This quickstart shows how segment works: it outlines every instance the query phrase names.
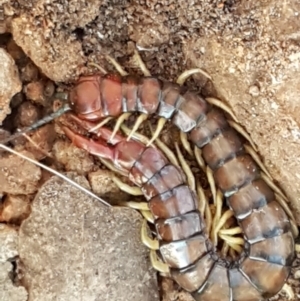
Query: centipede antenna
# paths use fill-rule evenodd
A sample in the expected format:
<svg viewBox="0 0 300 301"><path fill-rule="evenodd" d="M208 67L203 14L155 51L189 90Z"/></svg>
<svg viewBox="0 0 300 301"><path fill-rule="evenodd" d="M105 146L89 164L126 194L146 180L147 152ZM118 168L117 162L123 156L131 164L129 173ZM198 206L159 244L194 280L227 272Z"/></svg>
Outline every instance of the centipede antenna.
<svg viewBox="0 0 300 301"><path fill-rule="evenodd" d="M0 144L0 148L1 148L26 160L44 169L61 178L72 185L77 188L96 199L106 206L111 207L113 207L111 205L104 200L93 193L89 190L76 183L76 182L72 180L66 176L47 166L35 160L30 158L25 155L15 151L12 149L2 144Z"/></svg>
<svg viewBox="0 0 300 301"><path fill-rule="evenodd" d="M48 123L58 117L62 115L66 112L71 110L69 104L65 104L65 105L55 112L39 120L33 124L21 130L17 130L17 132L5 139L0 141L0 144L5 144L29 132L38 128L43 125Z"/></svg>

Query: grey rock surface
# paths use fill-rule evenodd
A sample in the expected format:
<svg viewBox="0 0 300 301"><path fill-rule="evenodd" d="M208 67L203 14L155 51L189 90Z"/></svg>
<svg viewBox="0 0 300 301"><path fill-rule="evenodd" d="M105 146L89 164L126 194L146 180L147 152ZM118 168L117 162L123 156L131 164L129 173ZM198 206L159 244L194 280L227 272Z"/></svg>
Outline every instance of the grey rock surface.
<svg viewBox="0 0 300 301"><path fill-rule="evenodd" d="M12 281L13 269L13 264L8 260L13 260L18 254L18 232L13 228L5 224L0 224L0 301L27 301L27 293L25 288L21 286L15 286Z"/></svg>
<svg viewBox="0 0 300 301"><path fill-rule="evenodd" d="M29 218L23 222L20 228L19 253L24 269L23 283L29 290L29 301L41 300L45 301L52 300L95 300L104 301L108 300L123 301L158 300L158 291L155 272L150 266L148 251L141 243L140 238L141 217L133 210L125 208L105 208L98 202L56 177L53 177L43 185L32 204L32 212ZM88 187L87 180L81 176L74 179L83 186Z"/></svg>
<svg viewBox="0 0 300 301"><path fill-rule="evenodd" d="M7 261L8 259L12 259L16 256L18 255L18 235L17 231L13 228L5 224L0 223L0 262L3 263Z"/></svg>
<svg viewBox="0 0 300 301"><path fill-rule="evenodd" d="M0 300L3 301L26 301L28 296L27 292L25 288L21 286L15 286L12 282L10 277L12 273L13 267L12 263L8 262L0 262Z"/></svg>

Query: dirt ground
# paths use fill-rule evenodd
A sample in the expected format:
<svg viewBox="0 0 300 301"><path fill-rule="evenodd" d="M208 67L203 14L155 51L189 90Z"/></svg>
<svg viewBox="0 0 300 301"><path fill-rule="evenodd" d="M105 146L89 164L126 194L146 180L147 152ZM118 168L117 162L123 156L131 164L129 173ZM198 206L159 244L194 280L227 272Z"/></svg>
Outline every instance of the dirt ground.
<svg viewBox="0 0 300 301"><path fill-rule="evenodd" d="M122 0L92 1L0 0L0 49L5 51L0 57L1 62L6 62L8 73L1 75L0 94L0 122L2 126L0 137L4 137L17 128L27 126L52 111L54 91L60 91L71 86L80 74L95 72L95 68L89 63L95 63L109 71L114 71L114 67L105 60L104 56L108 54L115 58L129 71L142 74L132 57L134 47L138 48L143 59L152 74L161 78L173 80L182 72L190 68L202 68L211 76L212 81L201 75L195 75L185 84L191 89L199 91L203 96L217 97L230 106L241 124L250 135L271 175L287 196L299 227L300 223L300 118L298 112L300 108L300 24L299 20L300 4L297 0L278 1L272 0L230 0L226 1L208 0L197 1L191 0L151 0L129 1ZM99 172L92 157L57 138L57 130L52 123L30 137L44 150L39 152L24 137L13 142L17 149L26 151L39 160L58 169L76 172L81 175L88 175L90 182L93 186L93 176ZM11 185L2 191L6 205L1 208L2 222L8 222L18 227L23 219L30 214L30 205L36 191L50 176L46 173L35 169L23 174L35 174L31 183L25 176ZM276 296L274 300L300 299L299 270L299 259L296 259L286 292ZM187 296L177 290L176 286L165 280L162 286L165 300L187 300ZM108 183L91 188L99 194L113 199L121 193L114 187L107 191L102 187ZM25 208L21 213L15 214L15 207ZM7 161L5 166L12 169Z"/></svg>

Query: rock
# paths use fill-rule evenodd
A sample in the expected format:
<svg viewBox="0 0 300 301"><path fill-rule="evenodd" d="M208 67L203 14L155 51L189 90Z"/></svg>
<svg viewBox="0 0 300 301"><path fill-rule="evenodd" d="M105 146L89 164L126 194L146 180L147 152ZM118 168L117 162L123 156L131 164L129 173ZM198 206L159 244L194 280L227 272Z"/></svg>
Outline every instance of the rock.
<svg viewBox="0 0 300 301"><path fill-rule="evenodd" d="M26 150L33 154L36 159L39 160L43 159L46 157L51 157L51 151L53 147L55 139L56 139L56 135L53 124L46 124L46 125L39 128L33 132L29 134L31 141L27 141L24 146Z"/></svg>
<svg viewBox="0 0 300 301"><path fill-rule="evenodd" d="M0 184L1 182L0 191L9 194L31 194L37 191L38 187L38 183L41 177L41 172L40 168L33 164L15 155L11 155L4 157L0 157ZM25 151L20 152L29 157L34 159L30 152Z"/></svg>
<svg viewBox="0 0 300 301"><path fill-rule="evenodd" d="M19 78L19 73L14 61L10 55L2 48L0 48L0 64L1 68L0 71L0 126L7 115L11 113L10 107L9 106L11 98L17 93L21 91L22 85L21 87L21 82Z"/></svg>
<svg viewBox="0 0 300 301"><path fill-rule="evenodd" d="M20 223L21 221L29 216L30 212L30 198L29 196L19 195L8 195L5 199L0 205L0 222Z"/></svg>
<svg viewBox="0 0 300 301"><path fill-rule="evenodd" d="M15 123L17 126L18 127L26 127L31 125L41 118L41 113L39 108L35 106L29 101L25 101L18 107L18 111L15 119Z"/></svg>
<svg viewBox="0 0 300 301"><path fill-rule="evenodd" d="M92 171L94 164L92 159L88 152L75 146L71 143L63 140L59 140L54 143L53 152L54 156L57 161L65 165L66 169L69 171L75 171L79 174L84 174L88 172Z"/></svg>
<svg viewBox="0 0 300 301"><path fill-rule="evenodd" d="M120 200L125 201L129 200L130 196L130 195L120 190L117 185L113 182L111 178L112 176L116 176L113 172L106 170L97 170L99 171L91 172L88 174L88 178L93 192L100 196L104 198L109 198L111 202L109 203L115 203Z"/></svg>
<svg viewBox="0 0 300 301"><path fill-rule="evenodd" d="M37 66L41 68L46 76L54 81L61 82L65 81L66 82L78 76L84 63L83 55L80 43L65 36L61 31L57 37L51 37L48 41L46 38L44 29L39 26L37 28L32 17L28 15L23 15L20 17L12 20L12 33L16 42ZM64 41L63 43L58 43L59 40Z"/></svg>
<svg viewBox="0 0 300 301"><path fill-rule="evenodd" d="M133 301L148 300L158 300L158 290L154 271L150 268L149 251L142 245L140 238L141 216L133 210L124 208L105 208L98 202L61 180L54 177L43 185L32 204L32 212L29 218L23 222L20 228L20 239L19 248L20 258L24 266L23 271L23 282L25 286L30 288L28 301L41 300L117 300L129 300ZM87 186L86 178L76 176L75 180L82 185Z"/></svg>
<svg viewBox="0 0 300 301"><path fill-rule="evenodd" d="M13 228L5 224L0 223L0 263L4 263L5 261L14 259L18 254L18 249L17 251L18 245L18 235L17 231Z"/></svg>
<svg viewBox="0 0 300 301"><path fill-rule="evenodd" d="M27 301L28 295L28 294L25 288L21 286L14 286L11 280L11 276L13 269L13 264L9 262L0 263L0 300L7 301Z"/></svg>

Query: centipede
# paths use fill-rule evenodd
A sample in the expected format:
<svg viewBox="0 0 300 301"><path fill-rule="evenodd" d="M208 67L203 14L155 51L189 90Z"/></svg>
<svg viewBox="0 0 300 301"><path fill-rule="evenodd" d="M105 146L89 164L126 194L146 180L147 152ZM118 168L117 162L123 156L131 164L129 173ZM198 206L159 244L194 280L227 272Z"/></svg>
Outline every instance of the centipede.
<svg viewBox="0 0 300 301"><path fill-rule="evenodd" d="M283 201L279 202L284 197L268 175L259 159L254 146L247 145L244 138L251 143L249 136L233 121L228 119L226 114L234 117L230 110L215 99L205 99L193 91L183 91L182 84L187 77L200 70L188 71L178 78L176 83L159 79L152 76L138 56L144 76L129 75L114 60L110 59L120 74L111 73L82 76L68 93L69 109L65 108L60 112L69 114L72 121L92 135L92 139L76 132L67 126L62 126L65 135L78 147L111 163L114 168L127 177L132 183L140 188L152 217L155 230L155 238L150 238L147 234L145 221L142 227L142 242L151 249L150 257L153 267L174 280L183 289L190 293L196 301L261 301L276 295L282 288L289 276L295 255L294 228L291 215L287 210ZM195 190L195 185L186 174L166 153L151 145L157 138L166 122L172 122L194 147L194 153L199 165L206 166L207 176L215 189L213 195L216 200L219 193L225 197L227 205L234 216L243 234L244 247L238 258L230 261L218 255L215 242L211 241L206 222L199 208L199 198ZM145 144L133 137L142 122L152 115L159 117L158 125L151 139ZM132 130L126 137L119 132L122 122L134 113L141 114ZM104 126L108 121L117 118L116 127L112 130Z"/></svg>

